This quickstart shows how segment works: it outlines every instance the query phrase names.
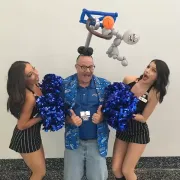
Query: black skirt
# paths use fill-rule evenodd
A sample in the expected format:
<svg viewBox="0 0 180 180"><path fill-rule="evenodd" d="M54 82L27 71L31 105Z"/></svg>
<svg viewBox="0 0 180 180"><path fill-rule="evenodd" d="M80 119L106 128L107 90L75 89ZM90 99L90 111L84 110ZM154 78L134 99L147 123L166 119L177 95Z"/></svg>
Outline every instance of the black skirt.
<svg viewBox="0 0 180 180"><path fill-rule="evenodd" d="M40 131L41 129L41 123L38 123L25 130L19 130L16 125L16 127L15 127L12 138L10 144L9 148L19 153L29 153L34 152L40 149L42 143Z"/></svg>
<svg viewBox="0 0 180 180"><path fill-rule="evenodd" d="M146 144L150 142L149 129L147 123L142 123L135 120L130 120L128 123L127 129L126 130L121 132L117 131L116 134L116 138L117 138L123 141L133 143L142 144Z"/></svg>

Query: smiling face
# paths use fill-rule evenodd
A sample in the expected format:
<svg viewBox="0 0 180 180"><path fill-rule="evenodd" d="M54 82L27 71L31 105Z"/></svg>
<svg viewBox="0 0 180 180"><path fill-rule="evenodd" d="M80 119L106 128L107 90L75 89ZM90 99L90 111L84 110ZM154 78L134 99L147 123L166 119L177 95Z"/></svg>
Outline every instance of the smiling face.
<svg viewBox="0 0 180 180"><path fill-rule="evenodd" d="M94 72L94 68L95 68L92 57L88 56L79 56L79 57L75 66L77 71L78 80L80 84L89 85L90 82L92 78L92 76Z"/></svg>
<svg viewBox="0 0 180 180"><path fill-rule="evenodd" d="M157 77L157 75L156 64L152 61L147 67L144 72L143 77L142 75L142 80L146 83L152 84L156 81Z"/></svg>
<svg viewBox="0 0 180 180"><path fill-rule="evenodd" d="M38 83L39 81L39 76L38 72L35 68L34 66L33 68L31 64L26 64L25 71L25 76L26 84L29 86L31 86Z"/></svg>

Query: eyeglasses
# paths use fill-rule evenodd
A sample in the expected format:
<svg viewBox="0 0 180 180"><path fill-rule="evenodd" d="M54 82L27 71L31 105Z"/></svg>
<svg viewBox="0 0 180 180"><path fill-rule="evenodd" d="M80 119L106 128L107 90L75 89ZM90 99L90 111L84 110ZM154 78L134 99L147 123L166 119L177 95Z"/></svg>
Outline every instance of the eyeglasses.
<svg viewBox="0 0 180 180"><path fill-rule="evenodd" d="M81 66L78 64L77 64L81 69L82 71L86 72L88 68L90 71L94 71L95 67L94 65L88 66Z"/></svg>

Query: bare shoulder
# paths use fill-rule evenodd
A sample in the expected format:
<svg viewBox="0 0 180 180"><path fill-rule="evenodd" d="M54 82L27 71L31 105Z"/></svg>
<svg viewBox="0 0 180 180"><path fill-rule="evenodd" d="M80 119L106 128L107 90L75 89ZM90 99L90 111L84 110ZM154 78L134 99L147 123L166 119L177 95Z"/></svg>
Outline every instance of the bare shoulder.
<svg viewBox="0 0 180 180"><path fill-rule="evenodd" d="M124 83L127 84L132 83L130 82L136 81L138 77L136 76L125 76L123 80Z"/></svg>
<svg viewBox="0 0 180 180"><path fill-rule="evenodd" d="M26 96L25 103L33 105L35 105L36 101L35 103L35 98L32 92L28 90L26 90Z"/></svg>
<svg viewBox="0 0 180 180"><path fill-rule="evenodd" d="M153 100L159 101L160 93L159 94L155 88L152 88L150 92L150 96L148 97L151 99L155 99Z"/></svg>

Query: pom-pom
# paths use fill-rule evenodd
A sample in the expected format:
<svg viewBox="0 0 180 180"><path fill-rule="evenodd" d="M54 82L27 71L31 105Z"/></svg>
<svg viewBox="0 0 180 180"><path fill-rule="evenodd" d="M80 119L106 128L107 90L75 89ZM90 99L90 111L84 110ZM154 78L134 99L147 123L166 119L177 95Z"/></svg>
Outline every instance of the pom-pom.
<svg viewBox="0 0 180 180"><path fill-rule="evenodd" d="M64 126L65 120L64 102L63 97L63 92L62 87L63 79L59 76L54 75L56 74L48 74L46 75L45 75L43 80L40 86L43 95L37 98L36 103L39 113L39 114L42 118L43 130L45 130L47 132L48 130L52 131L56 131L60 129Z"/></svg>
<svg viewBox="0 0 180 180"><path fill-rule="evenodd" d="M87 56L91 56L93 53L93 48L89 47L81 46L78 48L78 53L81 55Z"/></svg>
<svg viewBox="0 0 180 180"><path fill-rule="evenodd" d="M111 85L108 86L105 90L105 97L103 107L103 111L105 116L107 120L107 122L110 126L118 131L122 131L126 130L128 121L129 120L133 118L133 114L135 114L137 109L137 104L139 101L137 97L130 91L130 87L127 85L123 83L118 83L116 82Z"/></svg>
<svg viewBox="0 0 180 180"><path fill-rule="evenodd" d="M60 93L62 90L63 77L62 79L61 77L54 74L46 74L43 79L41 84L40 85L41 90L43 95L49 93Z"/></svg>

